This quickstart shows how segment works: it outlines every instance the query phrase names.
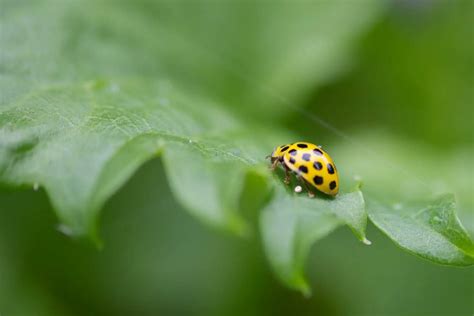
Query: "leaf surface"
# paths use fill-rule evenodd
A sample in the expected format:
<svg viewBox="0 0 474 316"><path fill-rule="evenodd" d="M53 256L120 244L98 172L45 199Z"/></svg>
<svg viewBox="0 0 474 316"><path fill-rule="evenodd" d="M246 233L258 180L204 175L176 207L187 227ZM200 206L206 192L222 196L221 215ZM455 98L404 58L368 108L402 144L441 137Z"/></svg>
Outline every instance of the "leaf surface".
<svg viewBox="0 0 474 316"><path fill-rule="evenodd" d="M142 1L109 3L93 1L45 1L2 1L0 75L0 181L13 185L42 186L48 194L65 231L76 236L90 235L97 239L97 225L100 208L143 162L162 153L169 181L175 195L194 215L213 225L240 231L244 225L236 214L247 170L260 162L277 142L291 138L289 133L277 133L279 138L265 136L273 122L269 118L289 111L286 105L273 102L257 83L265 81L269 88L289 97L299 95L304 86L286 82L287 78L297 76L314 86L324 82L345 65L352 41L369 26L382 7L369 0L364 8L344 2L290 5L284 2L248 4L242 2L210 3L175 3ZM357 18L348 19L348 7L358 11ZM284 15L291 27L278 23ZM277 34L282 41L272 41L270 34ZM310 65L319 68L316 79ZM330 13L335 19L322 19Z"/></svg>
<svg viewBox="0 0 474 316"><path fill-rule="evenodd" d="M278 144L296 141L296 136L286 129L280 119L294 110L293 106L319 86L330 81L349 67L351 52L356 39L369 28L386 5L380 1L363 2L333 1L309 3L259 2L254 5L242 1L190 3L137 1L102 2L98 1L2 1L0 13L0 182L15 186L42 187L47 193L65 232L74 236L89 236L99 242L98 223L102 206L132 175L145 161L161 155L172 192L191 214L212 226L242 235L250 232L245 216L254 216L266 202L270 203L262 214L260 226L268 258L278 275L285 283L306 293L310 291L303 276L303 265L311 245L340 225L347 224L359 239L364 241L367 216L363 196L359 190L342 194L335 199L293 197L271 181L263 159ZM457 223L453 207L448 203L425 212L443 220L426 231L457 251L455 255L444 248L427 244L414 246L397 228L403 226L424 231L428 219L399 217L379 207L371 210L371 220L405 248L421 254L425 245L426 258L454 265L469 263L472 256L472 242ZM338 167L346 170L353 164L341 162ZM268 201L272 187L275 191L273 199Z"/></svg>
<svg viewBox="0 0 474 316"><path fill-rule="evenodd" d="M405 250L424 258L441 264L465 266L474 264L474 243L460 222L455 211L455 203L453 194L447 194L427 203L402 205L396 204L390 207L371 199L368 208L371 221L398 245Z"/></svg>
<svg viewBox="0 0 474 316"><path fill-rule="evenodd" d="M346 222L341 218L340 213L365 213L365 205L360 191L339 194L335 199L318 197L311 199L301 196L292 196L278 185L274 197L262 213L260 222L263 242L270 262L275 272L284 283L291 287L300 291L305 295L309 295L311 291L304 276L304 264L313 243L327 235Z"/></svg>

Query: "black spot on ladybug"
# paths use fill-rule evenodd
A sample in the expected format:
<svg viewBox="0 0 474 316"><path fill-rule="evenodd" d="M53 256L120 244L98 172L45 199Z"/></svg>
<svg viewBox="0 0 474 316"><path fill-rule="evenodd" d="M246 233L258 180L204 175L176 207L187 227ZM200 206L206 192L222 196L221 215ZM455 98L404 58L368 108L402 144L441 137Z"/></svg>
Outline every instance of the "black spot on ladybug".
<svg viewBox="0 0 474 316"><path fill-rule="evenodd" d="M313 165L316 170L320 170L322 169L322 165L319 161L315 161L313 164Z"/></svg>
<svg viewBox="0 0 474 316"><path fill-rule="evenodd" d="M299 143L296 145L300 148L307 148L308 147L307 144Z"/></svg>
<svg viewBox="0 0 474 316"><path fill-rule="evenodd" d="M313 148L313 153L319 156L322 156L323 154L321 150L317 148L315 148L314 150Z"/></svg>
<svg viewBox="0 0 474 316"><path fill-rule="evenodd" d="M335 172L333 167L332 164L328 163L327 165L328 173L330 174L334 174L334 172Z"/></svg>
<svg viewBox="0 0 474 316"><path fill-rule="evenodd" d="M299 167L299 170L304 173L308 173L308 168L306 166L302 165Z"/></svg>
<svg viewBox="0 0 474 316"><path fill-rule="evenodd" d="M288 150L289 146L283 146L285 147L281 148L282 149L279 151L284 152L287 150Z"/></svg>
<svg viewBox="0 0 474 316"><path fill-rule="evenodd" d="M336 181L331 181L329 186L331 190L334 190L336 187L337 186Z"/></svg>
<svg viewBox="0 0 474 316"><path fill-rule="evenodd" d="M323 178L319 176L315 176L313 179L314 183L317 185L321 185L323 182Z"/></svg>
<svg viewBox="0 0 474 316"><path fill-rule="evenodd" d="M295 159L294 158L290 158L289 161L290 163L294 164L295 163Z"/></svg>
<svg viewBox="0 0 474 316"><path fill-rule="evenodd" d="M297 154L297 150L295 149L291 149L289 152L290 155L295 156Z"/></svg>
<svg viewBox="0 0 474 316"><path fill-rule="evenodd" d="M302 159L306 161L310 161L311 155L309 153L305 153L302 155Z"/></svg>

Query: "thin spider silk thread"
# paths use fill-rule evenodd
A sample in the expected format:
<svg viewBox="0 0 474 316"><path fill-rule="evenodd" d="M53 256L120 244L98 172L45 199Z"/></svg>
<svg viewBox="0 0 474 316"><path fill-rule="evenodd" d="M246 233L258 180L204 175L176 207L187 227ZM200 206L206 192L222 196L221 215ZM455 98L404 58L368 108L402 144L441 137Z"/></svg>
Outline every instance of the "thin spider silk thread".
<svg viewBox="0 0 474 316"><path fill-rule="evenodd" d="M298 113L334 134L360 149L362 149L371 157L377 157L381 159L393 170L400 172L404 175L410 177L433 194L435 192L428 183L420 177L410 172L396 164L392 163L385 159L382 159L380 154L375 150L363 144L340 129L313 113L307 110L295 105L286 98L271 88L258 82L235 67L234 64L229 62L230 58L225 58L225 54L221 52L217 52L215 49L211 50L200 44L194 41L193 45L207 55L217 62L230 73L251 85L264 92L267 96L272 98L278 102L285 105L294 112ZM173 29L174 34L186 43L191 42Z"/></svg>
<svg viewBox="0 0 474 316"><path fill-rule="evenodd" d="M292 103L286 98L269 87L262 84L259 84L248 76L230 66L230 64L226 63L222 56L215 54L215 57L219 57L221 63L230 72L241 79L263 91L268 96L287 106L291 110L302 115L303 116L341 138L353 145L364 151L372 157L377 157L381 159L381 155L375 150L362 143L320 117L315 114ZM385 159L382 159L390 168L412 178L419 184L426 188L429 192L434 193L430 185L419 177L408 171L398 165L392 163Z"/></svg>

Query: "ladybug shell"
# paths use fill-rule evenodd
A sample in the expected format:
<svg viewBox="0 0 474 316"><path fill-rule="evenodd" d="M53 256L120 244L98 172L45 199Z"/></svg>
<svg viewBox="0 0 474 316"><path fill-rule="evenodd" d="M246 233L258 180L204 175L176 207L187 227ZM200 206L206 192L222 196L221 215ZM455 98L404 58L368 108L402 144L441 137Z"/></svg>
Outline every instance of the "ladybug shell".
<svg viewBox="0 0 474 316"><path fill-rule="evenodd" d="M328 195L335 196L339 190L339 179L337 170L331 157L321 148L311 143L303 142L296 142L298 143L291 144L283 156L284 164L291 170L302 177L305 181L318 190Z"/></svg>

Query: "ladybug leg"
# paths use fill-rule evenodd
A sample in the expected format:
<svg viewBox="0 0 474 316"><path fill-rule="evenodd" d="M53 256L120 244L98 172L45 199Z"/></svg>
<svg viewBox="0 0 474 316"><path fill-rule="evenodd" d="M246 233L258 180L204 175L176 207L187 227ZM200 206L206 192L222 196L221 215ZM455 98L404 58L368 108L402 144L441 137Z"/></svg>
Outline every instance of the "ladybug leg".
<svg viewBox="0 0 474 316"><path fill-rule="evenodd" d="M285 165L284 167L285 171L285 175L284 182L287 186L288 185L290 184L290 172L289 168Z"/></svg>
<svg viewBox="0 0 474 316"><path fill-rule="evenodd" d="M310 198L314 198L315 196L315 195L311 190L308 184L305 179L300 176L298 176L298 180L299 178L300 182L302 182L308 193L308 197Z"/></svg>
<svg viewBox="0 0 474 316"><path fill-rule="evenodd" d="M273 171L277 168L277 167L279 163L279 161L277 158L272 164L270 168L272 172Z"/></svg>

